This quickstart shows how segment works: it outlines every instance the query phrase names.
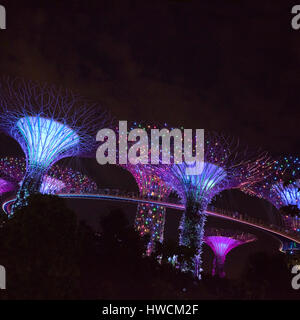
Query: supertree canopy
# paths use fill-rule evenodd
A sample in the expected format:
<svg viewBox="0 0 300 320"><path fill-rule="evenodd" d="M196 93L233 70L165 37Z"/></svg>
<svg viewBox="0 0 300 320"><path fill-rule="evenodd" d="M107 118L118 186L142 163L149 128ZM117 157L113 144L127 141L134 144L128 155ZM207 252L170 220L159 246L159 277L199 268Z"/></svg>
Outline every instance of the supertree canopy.
<svg viewBox="0 0 300 320"><path fill-rule="evenodd" d="M106 113L98 110L95 106L88 103L81 98L66 90L60 89L45 85L40 85L36 83L19 80L2 79L0 86L0 105L1 111L0 124L0 128L19 143L26 157L26 173L17 196L16 207L26 204L26 199L29 194L39 191L44 175L53 164L63 158L75 156L82 156L87 155L94 150L95 144L95 135L97 130L102 128L106 122Z"/></svg>
<svg viewBox="0 0 300 320"><path fill-rule="evenodd" d="M282 217L284 224L289 231L300 232L300 158L292 156L284 156L275 161L272 166L272 174L266 177L255 184L243 187L242 190L247 193L264 199L270 202L282 213Z"/></svg>
<svg viewBox="0 0 300 320"><path fill-rule="evenodd" d="M258 180L262 179L268 166L268 157L264 155L255 156L255 160L250 160L250 156L235 143L233 139L228 139L215 133L205 134L204 158L203 169L201 173L187 174L187 168L194 169L188 162L176 163L174 162L170 165L163 165L151 166L153 172L158 176L177 192L185 206L185 210L182 216L179 228L180 232L179 245L190 247L195 249L195 253L192 270L195 276L201 278L201 258L204 235L204 228L206 220L206 210L207 206L215 195L226 189L237 188L251 184Z"/></svg>
<svg viewBox="0 0 300 320"><path fill-rule="evenodd" d="M97 191L97 184L85 175L70 168L66 168L56 164L54 164L43 177L40 187L39 192L45 194L70 193L93 193ZM0 179L10 182L11 188L9 191L17 191L23 180L26 173L26 160L23 158L15 158L12 157L8 158L0 158Z"/></svg>
<svg viewBox="0 0 300 320"><path fill-rule="evenodd" d="M300 209L300 158L291 156L278 158L272 165L272 174L265 177L265 178L254 184L242 187L242 191L255 196L266 199L274 205L278 209L282 209L286 207L295 207L295 212Z"/></svg>
<svg viewBox="0 0 300 320"><path fill-rule="evenodd" d="M207 245L213 250L214 254L212 273L213 276L217 275L221 278L225 276L224 266L227 254L233 249L239 246L256 240L256 237L248 233L239 233L235 231L229 230L217 229L211 228L205 230L205 236L204 240Z"/></svg>
<svg viewBox="0 0 300 320"><path fill-rule="evenodd" d="M50 168L43 180L42 186L45 186L39 191L46 193L72 193L81 194L90 193L94 193L98 190L96 183L87 176L81 173L70 168L65 168L57 164Z"/></svg>

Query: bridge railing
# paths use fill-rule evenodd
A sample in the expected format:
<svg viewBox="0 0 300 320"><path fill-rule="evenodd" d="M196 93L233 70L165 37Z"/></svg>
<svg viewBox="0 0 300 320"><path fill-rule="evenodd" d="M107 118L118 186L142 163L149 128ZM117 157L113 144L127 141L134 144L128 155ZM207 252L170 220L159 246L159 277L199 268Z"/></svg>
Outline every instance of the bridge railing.
<svg viewBox="0 0 300 320"><path fill-rule="evenodd" d="M237 211L231 211L227 209L218 208L212 205L209 205L207 210L242 221L250 223L266 228L271 229L278 232L292 236L300 240L300 234L292 230L287 229L282 226L272 224L268 224L262 220L258 218L252 217ZM141 195L137 192L127 191L116 189L112 189L106 188L104 189L99 189L94 193L96 194L111 195L130 198L135 199L141 199L158 201L162 200L157 197L150 197ZM181 199L172 197L167 198L163 200L168 202L174 204L182 204Z"/></svg>

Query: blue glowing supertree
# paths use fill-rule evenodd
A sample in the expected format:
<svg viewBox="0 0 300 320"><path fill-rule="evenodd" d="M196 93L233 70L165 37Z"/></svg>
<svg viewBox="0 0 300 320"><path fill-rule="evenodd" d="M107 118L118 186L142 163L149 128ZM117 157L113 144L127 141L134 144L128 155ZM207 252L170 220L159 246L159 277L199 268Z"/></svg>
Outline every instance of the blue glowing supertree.
<svg viewBox="0 0 300 320"><path fill-rule="evenodd" d="M95 135L97 130L102 128L107 122L107 114L97 109L95 105L90 104L67 90L59 89L46 85L42 85L32 82L27 82L21 79L11 80L7 78L2 78L0 85L0 106L1 110L0 123L0 128L18 142L22 149L26 157L26 173L17 196L17 200L13 207L18 207L26 204L26 199L28 195L39 191L44 176L51 166L62 158L88 155L95 149Z"/></svg>
<svg viewBox="0 0 300 320"><path fill-rule="evenodd" d="M188 162L178 163L173 162L170 166L162 164L150 166L154 173L158 176L177 192L185 206L185 210L182 216L179 228L180 232L179 241L180 245L194 248L195 253L192 270L188 267L183 266L182 269L192 271L197 278L201 279L201 266L202 262L201 258L204 235L204 229L207 215L206 210L208 205L214 196L226 189L239 188L255 182L262 179L269 165L268 158L265 154L250 157L255 160L250 160L249 153L240 147L233 139L228 139L215 133L205 134L204 159L204 163L202 163L203 172L192 175L188 175L186 169L192 168Z"/></svg>
<svg viewBox="0 0 300 320"><path fill-rule="evenodd" d="M289 231L292 232L300 233L300 158L293 156L284 156L275 160L271 168L272 174L267 176L255 184L245 186L241 189L248 194L262 198L270 202L281 212L284 223ZM294 248L299 247L292 243L287 247Z"/></svg>
<svg viewBox="0 0 300 320"><path fill-rule="evenodd" d="M212 274L213 276L217 275L222 278L226 276L225 275L224 266L227 254L233 249L239 246L256 240L256 237L248 233L241 233L231 230L226 230L213 228L205 229L205 236L204 240L207 245L211 248L214 253L214 258L213 263Z"/></svg>

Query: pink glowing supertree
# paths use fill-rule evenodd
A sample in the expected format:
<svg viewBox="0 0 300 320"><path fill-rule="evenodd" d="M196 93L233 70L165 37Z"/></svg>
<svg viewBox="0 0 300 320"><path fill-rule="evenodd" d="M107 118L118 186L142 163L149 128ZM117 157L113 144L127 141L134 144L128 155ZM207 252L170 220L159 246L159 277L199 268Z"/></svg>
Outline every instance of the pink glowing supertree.
<svg viewBox="0 0 300 320"><path fill-rule="evenodd" d="M206 210L213 197L222 191L227 189L238 188L254 183L264 177L265 173L269 166L269 162L268 157L264 154L250 157L248 152L240 147L233 139L228 139L215 133L205 134L204 156L204 160L201 173L187 174L187 169L196 169L195 165L191 166L188 162L176 163L174 162L170 165L151 165L149 169L168 185L177 192L185 206L185 210L180 223L179 229L180 231L179 244L183 246L194 248L195 252L192 268L183 266L182 269L192 271L197 278L201 279L201 266L202 262L201 258L204 235L204 230L206 219ZM190 141L191 144L195 145L193 141Z"/></svg>
<svg viewBox="0 0 300 320"><path fill-rule="evenodd" d="M204 242L211 248L214 253L214 258L213 263L212 274L213 276L217 275L222 278L226 276L225 275L224 266L227 254L232 250L237 247L242 245L256 240L256 237L248 233L241 233L234 231L221 229L209 228L205 230L205 235Z"/></svg>
<svg viewBox="0 0 300 320"><path fill-rule="evenodd" d="M0 129L16 140L20 145L26 157L26 173L19 191L17 197L14 207L26 205L26 199L28 195L39 191L44 176L52 165L63 158L69 157L90 155L96 146L95 137L97 130L107 125L107 114L100 109L95 105L89 103L78 96L67 90L57 89L53 87L19 79L11 80L8 78L2 78L0 82Z"/></svg>

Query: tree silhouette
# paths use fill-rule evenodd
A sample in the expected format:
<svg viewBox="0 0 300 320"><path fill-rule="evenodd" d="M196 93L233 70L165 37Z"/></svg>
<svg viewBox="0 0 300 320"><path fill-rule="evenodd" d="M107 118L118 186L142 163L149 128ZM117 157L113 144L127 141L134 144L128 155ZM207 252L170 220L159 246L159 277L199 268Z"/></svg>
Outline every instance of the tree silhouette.
<svg viewBox="0 0 300 320"><path fill-rule="evenodd" d="M78 292L80 271L78 262L81 248L80 242L82 231L79 232L79 228L74 213L66 207L63 200L54 196L36 194L29 197L27 206L17 210L11 218L7 220L1 229L0 234L0 262L6 267L7 273L7 295L9 298L28 299L46 299L50 298L63 299L76 297Z"/></svg>

